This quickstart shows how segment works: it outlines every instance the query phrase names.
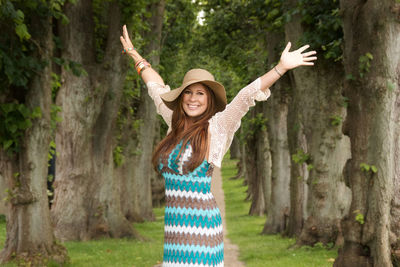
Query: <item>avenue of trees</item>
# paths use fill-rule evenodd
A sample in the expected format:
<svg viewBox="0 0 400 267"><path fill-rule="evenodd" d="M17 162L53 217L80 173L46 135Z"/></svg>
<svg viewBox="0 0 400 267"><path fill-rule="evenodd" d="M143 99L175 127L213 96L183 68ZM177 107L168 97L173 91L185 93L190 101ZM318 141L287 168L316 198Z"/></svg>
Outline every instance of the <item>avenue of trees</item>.
<svg viewBox="0 0 400 267"><path fill-rule="evenodd" d="M0 161L0 192L7 219L7 240L0 253L0 263L17 259L39 265L51 260L60 263L68 261L67 251L60 241L97 239L101 237L118 238L141 238L134 229L134 223L154 219L152 207L163 202L163 181L151 167L151 156L154 146L166 133L166 127L156 113L145 86L136 73L132 61L122 53L119 41L122 25L127 24L133 43L172 88L178 86L187 70L198 67L207 69L226 86L229 100L242 88L275 65L286 42L290 40L295 48L307 43L318 52L318 59L314 67L302 67L286 74L273 86L271 98L251 109L244 119L231 148L231 156L238 159L238 178L243 177L248 187L249 215L268 215L261 234L279 234L297 238L296 246L323 244L328 247L339 247L339 254L333 266L400 266L400 2L396 0L254 0L250 1L230 0L137 0L0 0ZM48 175L49 158L55 158L55 175Z"/></svg>

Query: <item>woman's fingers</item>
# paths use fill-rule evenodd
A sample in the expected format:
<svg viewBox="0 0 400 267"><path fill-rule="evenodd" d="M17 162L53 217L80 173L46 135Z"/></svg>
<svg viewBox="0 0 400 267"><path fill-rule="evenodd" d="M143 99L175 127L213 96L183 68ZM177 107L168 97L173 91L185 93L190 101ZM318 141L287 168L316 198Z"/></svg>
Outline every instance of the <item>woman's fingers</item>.
<svg viewBox="0 0 400 267"><path fill-rule="evenodd" d="M125 40L122 36L120 36L120 40L124 48L126 49L128 46Z"/></svg>
<svg viewBox="0 0 400 267"><path fill-rule="evenodd" d="M304 56L303 61L313 61L317 59L317 57L305 57Z"/></svg>
<svg viewBox="0 0 400 267"><path fill-rule="evenodd" d="M123 28L123 38L125 42L125 44L128 46L125 48L129 47L133 47L133 45L129 37L129 36L126 25L124 25Z"/></svg>
<svg viewBox="0 0 400 267"><path fill-rule="evenodd" d="M290 52L289 51L291 47L291 42L288 42L283 52L284 53Z"/></svg>
<svg viewBox="0 0 400 267"><path fill-rule="evenodd" d="M300 47L297 51L301 53L310 47L310 45L305 45L301 47Z"/></svg>
<svg viewBox="0 0 400 267"><path fill-rule="evenodd" d="M123 28L123 35L126 40L130 39L129 38L129 36L126 25L124 25Z"/></svg>
<svg viewBox="0 0 400 267"><path fill-rule="evenodd" d="M302 54L304 58L305 57L308 57L312 55L315 55L316 53L316 51L310 51Z"/></svg>

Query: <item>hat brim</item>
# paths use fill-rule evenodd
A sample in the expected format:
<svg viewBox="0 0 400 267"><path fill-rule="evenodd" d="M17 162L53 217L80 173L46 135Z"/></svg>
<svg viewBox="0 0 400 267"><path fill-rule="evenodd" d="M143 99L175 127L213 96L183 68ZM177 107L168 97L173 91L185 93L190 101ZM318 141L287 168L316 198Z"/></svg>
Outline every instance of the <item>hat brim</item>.
<svg viewBox="0 0 400 267"><path fill-rule="evenodd" d="M181 86L166 93L159 95L168 108L174 110L177 104L177 100L183 90L192 84L201 83L207 86L212 90L215 95L216 101L216 106L217 112L222 111L225 109L227 102L226 94L224 86L218 82L210 80L192 80L186 83Z"/></svg>

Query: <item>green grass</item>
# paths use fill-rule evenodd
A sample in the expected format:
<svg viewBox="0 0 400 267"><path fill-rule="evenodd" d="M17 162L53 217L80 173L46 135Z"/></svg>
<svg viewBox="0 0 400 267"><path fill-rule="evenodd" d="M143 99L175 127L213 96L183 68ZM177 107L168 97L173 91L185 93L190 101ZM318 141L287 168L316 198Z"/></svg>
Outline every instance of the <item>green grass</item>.
<svg viewBox="0 0 400 267"><path fill-rule="evenodd" d="M318 267L333 266L332 260L337 256L337 249L327 250L321 246L309 247L305 247L294 249L287 249L296 242L294 239L284 238L279 235L260 235L267 217L249 216L250 202L245 202L247 188L243 184L243 179L233 180L228 179L236 175L236 161L230 159L225 157L222 168L223 183L223 187L225 195L226 211L226 216L228 232L228 238L235 244L239 246L240 255L239 259L245 263L247 267Z"/></svg>
<svg viewBox="0 0 400 267"><path fill-rule="evenodd" d="M260 235L267 217L248 216L250 202L243 201L246 195L242 180L228 180L236 174L236 161L229 160L227 156L224 160L222 172L225 195L227 223L229 232L228 236L234 244L239 246L241 260L249 267L259 266L266 267L319 267L332 266L331 260L337 256L337 250L327 250L321 247L305 247L297 249L287 249L295 243L295 239L283 238L278 235ZM116 267L149 267L161 262L163 250L164 208L155 208L156 221L134 224L135 229L149 240L143 242L135 240L123 239L107 239L84 242L68 242L64 244L68 250L70 261L69 267L95 267L109 266ZM0 218L0 250L4 245L6 236L5 221ZM2 265L12 267L14 264Z"/></svg>
<svg viewBox="0 0 400 267"><path fill-rule="evenodd" d="M118 267L135 266L152 266L162 261L163 245L164 215L164 208L157 208L153 210L156 216L156 222L147 222L133 225L140 234L148 239L147 241L142 241L123 239L107 239L95 241L81 242L68 242L64 245L67 247L71 262L70 266L76 267L83 266L87 267L108 266Z"/></svg>
<svg viewBox="0 0 400 267"><path fill-rule="evenodd" d="M147 241L143 241L124 239L107 239L83 242L67 242L63 245L68 249L68 254L70 258L70 264L65 265L69 267L111 267L150 267L162 261L163 245L164 215L164 208L153 208L157 221L134 224L135 229L143 236L147 238ZM5 222L0 220L0 249L4 248L5 234ZM17 266L13 264L7 264L6 266Z"/></svg>

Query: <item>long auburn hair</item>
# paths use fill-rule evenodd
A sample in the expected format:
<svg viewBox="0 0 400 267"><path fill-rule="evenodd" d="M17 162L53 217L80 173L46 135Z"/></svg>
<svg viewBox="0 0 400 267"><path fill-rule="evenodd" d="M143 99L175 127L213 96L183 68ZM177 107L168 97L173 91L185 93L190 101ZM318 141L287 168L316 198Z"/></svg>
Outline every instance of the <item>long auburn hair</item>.
<svg viewBox="0 0 400 267"><path fill-rule="evenodd" d="M194 122L185 131L185 126L188 122L188 117L184 111L182 106L183 94L186 89L186 87L177 99L177 104L173 110L172 119L171 131L157 146L153 154L152 161L154 168L158 171L159 160L161 156L165 156L165 153L170 153L175 146L182 140L183 142L177 158L176 160L178 160L183 150L189 141L191 145L193 152L189 162L188 170L192 171L202 163L206 156L208 145L208 128L209 124L208 121L216 112L215 96L212 90L207 85L203 84L207 88L206 92L207 96L207 107L204 113L196 117Z"/></svg>

